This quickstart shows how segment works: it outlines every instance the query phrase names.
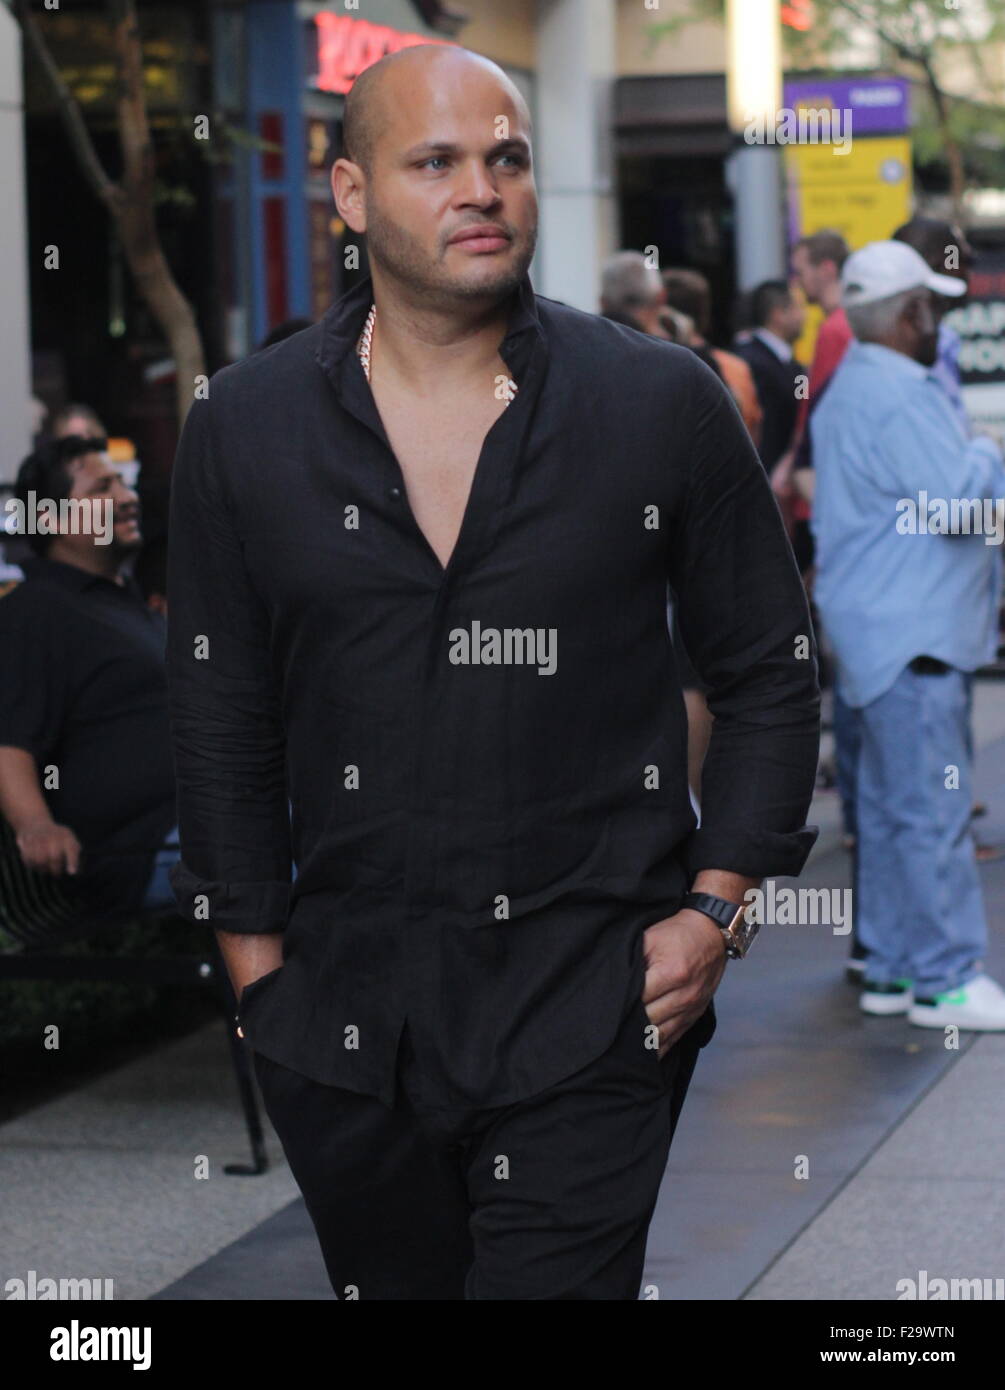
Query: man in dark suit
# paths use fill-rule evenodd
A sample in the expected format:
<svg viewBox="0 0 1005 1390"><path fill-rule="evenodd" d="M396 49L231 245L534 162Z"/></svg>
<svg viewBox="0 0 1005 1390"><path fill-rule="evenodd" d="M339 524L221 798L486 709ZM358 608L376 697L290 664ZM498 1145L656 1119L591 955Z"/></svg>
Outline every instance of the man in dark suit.
<svg viewBox="0 0 1005 1390"><path fill-rule="evenodd" d="M791 445L798 407L797 389L798 379L806 370L795 359L792 346L801 334L805 317L805 309L784 281L774 280L759 284L751 295L751 332L734 345L734 349L749 365L756 385L763 413L763 418L759 451L762 462L769 473Z"/></svg>

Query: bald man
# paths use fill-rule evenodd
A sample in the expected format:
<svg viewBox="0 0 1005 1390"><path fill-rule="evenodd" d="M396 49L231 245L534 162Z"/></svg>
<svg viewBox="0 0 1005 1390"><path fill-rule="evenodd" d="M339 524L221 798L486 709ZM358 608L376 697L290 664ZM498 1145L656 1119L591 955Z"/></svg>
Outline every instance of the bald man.
<svg viewBox="0 0 1005 1390"><path fill-rule="evenodd" d="M817 831L803 824L815 778L819 690L806 600L765 476L728 393L693 353L536 295L527 276L538 229L528 109L496 65L452 45L412 47L367 69L350 91L332 189L341 219L368 244L371 275L331 307L320 323L217 373L186 421L172 478L169 669L182 859L171 877L183 913L214 927L239 1001L237 1026L250 1043L265 1105L304 1197L339 1299L638 1299L651 1213L691 1071L716 1026L712 998L729 956L742 957L753 935L744 895L769 874L798 874ZM668 583L679 597L681 627L717 718L704 773L701 828L688 798L685 713L665 619Z"/></svg>

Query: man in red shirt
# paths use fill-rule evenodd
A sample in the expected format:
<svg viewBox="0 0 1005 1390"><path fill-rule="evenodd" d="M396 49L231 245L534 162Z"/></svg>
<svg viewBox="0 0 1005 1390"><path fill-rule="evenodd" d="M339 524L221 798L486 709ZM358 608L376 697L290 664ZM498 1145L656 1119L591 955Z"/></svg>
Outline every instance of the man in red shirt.
<svg viewBox="0 0 1005 1390"><path fill-rule="evenodd" d="M805 431L809 410L838 366L852 338L850 327L840 303L841 293L840 274L850 249L842 236L834 231L821 231L799 239L792 252L791 267L793 279L799 283L808 302L822 307L825 317L818 333L809 376L808 396L801 401L796 423L794 441L797 447ZM794 513L796 521L807 522L809 517L808 499L812 497L812 472L807 469L800 478Z"/></svg>
<svg viewBox="0 0 1005 1390"><path fill-rule="evenodd" d="M791 258L791 279L800 286L807 301L822 308L826 316L818 333L808 381L808 390L799 401L791 446L771 470L771 482L801 571L810 588L813 551L809 520L814 481L808 454L809 438L807 424L809 412L841 360L852 336L840 300L840 273L850 250L840 233L825 230L801 238L794 247Z"/></svg>
<svg viewBox="0 0 1005 1390"><path fill-rule="evenodd" d="M793 276L799 283L809 303L820 305L826 316L818 334L810 376L810 395L820 389L838 365L852 337L851 331L841 303L840 274L850 249L841 234L830 231L821 231L800 239L793 250L791 262Z"/></svg>

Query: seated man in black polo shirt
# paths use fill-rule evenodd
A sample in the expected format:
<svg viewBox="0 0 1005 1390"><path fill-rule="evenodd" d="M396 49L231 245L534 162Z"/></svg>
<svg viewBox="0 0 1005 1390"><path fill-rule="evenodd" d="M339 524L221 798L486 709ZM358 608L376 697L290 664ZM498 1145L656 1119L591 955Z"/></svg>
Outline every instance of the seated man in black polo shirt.
<svg viewBox="0 0 1005 1390"><path fill-rule="evenodd" d="M26 578L0 600L0 811L12 828L25 865L67 879L86 907L129 910L174 902L163 872L177 853L175 794L164 662L166 619L147 605L133 577L121 572L125 560L142 545L138 497L109 462L102 439L73 436L45 443L21 464L15 494L23 509L8 530L24 528L35 556L21 564Z"/></svg>

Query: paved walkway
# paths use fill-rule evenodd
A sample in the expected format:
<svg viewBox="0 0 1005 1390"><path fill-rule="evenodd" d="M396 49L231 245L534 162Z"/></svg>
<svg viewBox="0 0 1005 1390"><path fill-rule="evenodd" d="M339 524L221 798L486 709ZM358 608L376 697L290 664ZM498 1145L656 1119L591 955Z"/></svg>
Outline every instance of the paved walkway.
<svg viewBox="0 0 1005 1390"><path fill-rule="evenodd" d="M1005 1277L1005 1103L1005 1035L962 1035L960 1051L946 1051L942 1034L913 1028L902 1019L864 1018L842 973L849 940L825 927L766 927L748 961L731 966L717 996L718 1032L696 1068L651 1231L645 1280L663 1299L897 1299L899 1279ZM222 1165L247 1157L222 1020L0 1127L0 1282L12 1276L112 1277L117 1299L332 1299L313 1233L275 1135L269 1130L270 1172L260 1177L226 1176ZM978 790L992 811L980 824L983 837L1005 844L1005 686L988 683L977 690ZM848 886L834 794L819 795L810 818L823 829L798 886ZM993 932L988 971L1005 980L1005 864L1004 860L982 868Z"/></svg>

